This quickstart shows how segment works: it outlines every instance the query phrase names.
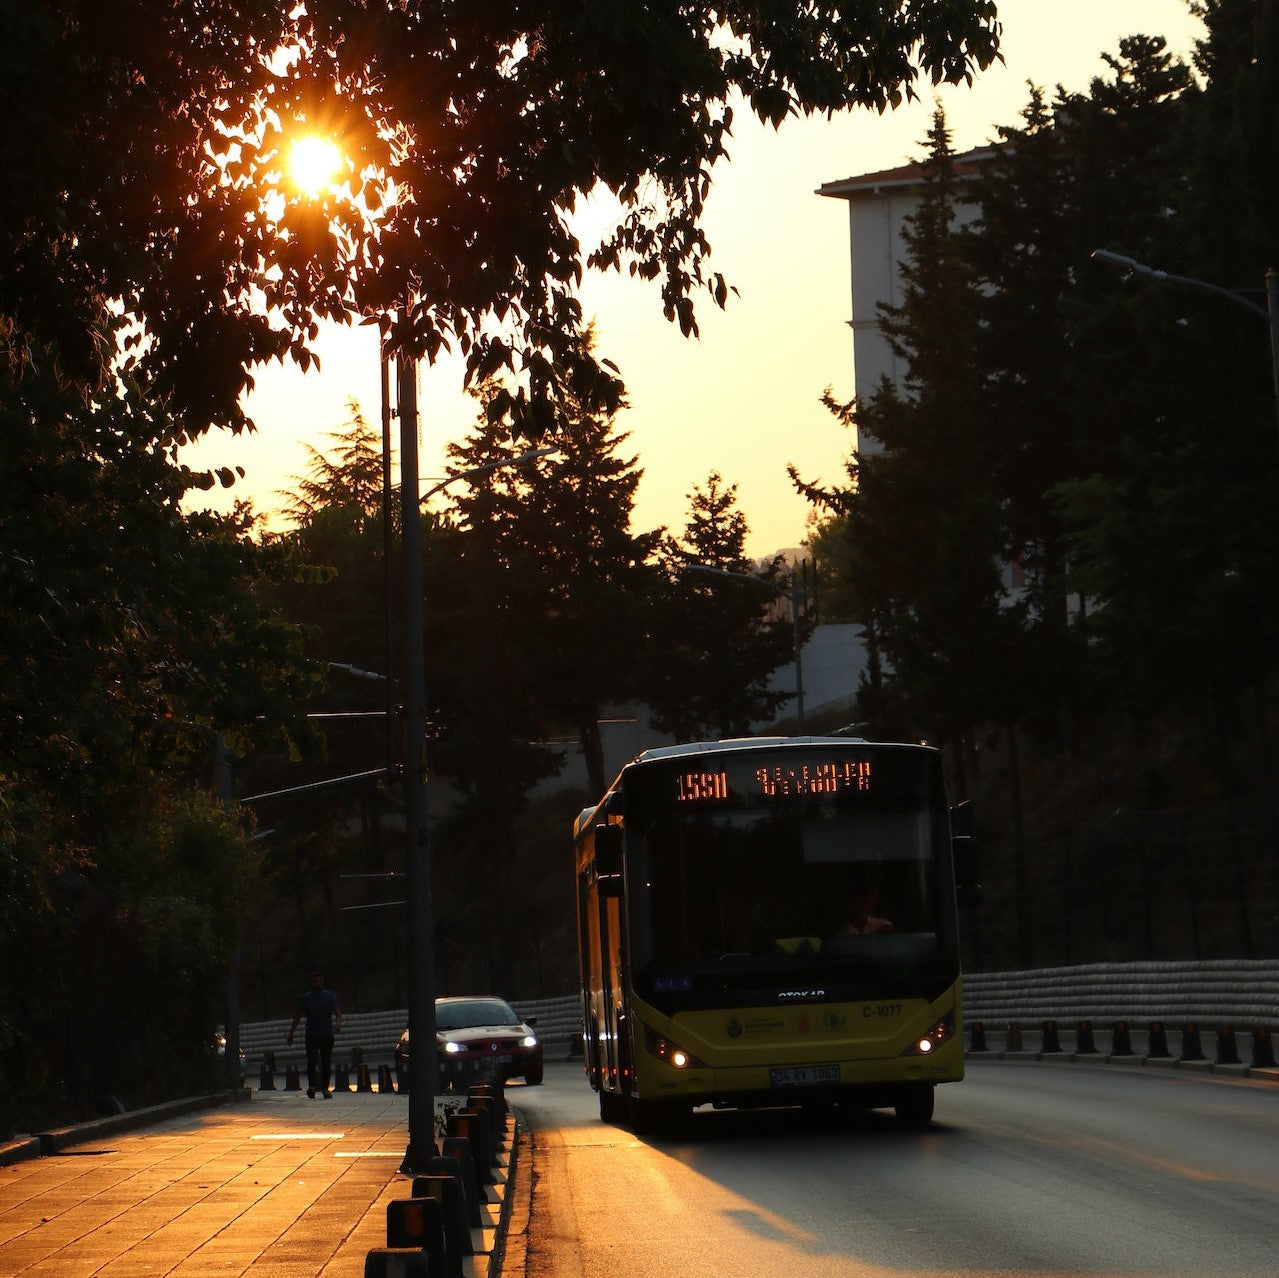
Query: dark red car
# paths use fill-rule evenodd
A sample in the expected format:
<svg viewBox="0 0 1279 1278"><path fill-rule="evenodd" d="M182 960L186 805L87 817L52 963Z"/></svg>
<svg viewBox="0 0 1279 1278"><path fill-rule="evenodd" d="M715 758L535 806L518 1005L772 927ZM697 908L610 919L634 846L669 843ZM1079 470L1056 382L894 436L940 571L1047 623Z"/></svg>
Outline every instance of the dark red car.
<svg viewBox="0 0 1279 1278"><path fill-rule="evenodd" d="M521 1076L528 1085L541 1084L543 1077L543 1047L530 1022L523 1021L505 1001L494 997L459 997L438 998L435 1004L436 1038L442 1079L451 1082L464 1076L469 1071L477 1072L492 1066L504 1080ZM396 1065L407 1066L409 1055L409 1031L405 1029L395 1047Z"/></svg>

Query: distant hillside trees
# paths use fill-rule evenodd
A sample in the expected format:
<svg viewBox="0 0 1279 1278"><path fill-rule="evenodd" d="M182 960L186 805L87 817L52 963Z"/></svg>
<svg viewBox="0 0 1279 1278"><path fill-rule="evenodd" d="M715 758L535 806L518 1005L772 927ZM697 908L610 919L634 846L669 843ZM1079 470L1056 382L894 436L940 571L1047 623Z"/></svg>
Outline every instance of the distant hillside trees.
<svg viewBox="0 0 1279 1278"><path fill-rule="evenodd" d="M1001 779L980 816L1013 847L997 885L1019 926L997 929L1006 965L1077 959L1085 957L1153 957L1160 926L1095 937L1096 859L1123 804L1149 809L1172 800L1213 805L1216 833L1190 835L1163 817L1158 853L1124 828L1123 873L1135 882L1189 882L1187 903L1161 893L1161 919L1188 918L1163 949L1214 944L1218 952L1252 954L1260 941L1251 916L1276 896L1272 844L1276 654L1279 650L1279 435L1266 318L1212 291L1122 275L1090 255L1101 247L1259 302L1265 273L1279 261L1275 208L1279 138L1279 15L1256 0L1225 0L1202 6L1206 34L1195 53L1196 76L1154 37L1128 37L1085 93L1032 91L1026 109L973 180L955 184L940 112L920 168L921 201L904 229L910 253L899 304L882 309L882 325L907 371L901 386L863 387L853 403L827 402L862 438L839 486L798 485L825 514L815 542L843 605L862 623L879 672L862 691L866 714L948 744L958 793L980 788L980 769ZM1021 771L1026 743L1040 756L1033 874ZM1206 894L1183 860L1216 854L1216 839L1229 848L1230 874ZM1123 765L1093 777L1102 742L1130 741ZM1077 848L1047 815L1098 824ZM953 212L961 199L975 216L961 224ZM1060 812L1060 795L1085 793Z"/></svg>
<svg viewBox="0 0 1279 1278"><path fill-rule="evenodd" d="M1199 87L1156 38L1128 38L1086 95L1032 96L1020 125L1000 130L1002 145L977 178L957 190L947 164L949 145L939 116L921 170L922 200L905 231L911 252L901 304L884 310L881 322L908 371L902 387L868 388L842 411L868 441L850 462L848 487L802 489L840 525L821 534L841 558L826 568L847 580L861 619L891 665L893 687L917 725L949 740L977 721L1016 721L1070 735L1075 715L1122 706L1140 715L1255 683L1273 670L1277 593L1275 518L1279 449L1264 325L1227 301L1123 279L1089 255L1104 246L1194 277L1258 283L1279 251L1279 233L1247 215L1261 191L1272 177L1256 152L1230 169L1229 198L1242 217L1229 235L1208 233L1234 220L1213 180L1217 145L1245 148L1253 120L1273 119L1274 91L1250 63L1274 60L1270 44L1247 44L1254 57L1228 67L1217 51L1225 29L1237 48L1244 5L1214 5L1200 60L1213 77ZM1229 94L1239 123L1220 138L1203 127ZM952 215L956 198L976 205L977 219L960 228ZM1010 595L997 570L1013 564L1026 585ZM1263 38L1259 9L1248 35Z"/></svg>

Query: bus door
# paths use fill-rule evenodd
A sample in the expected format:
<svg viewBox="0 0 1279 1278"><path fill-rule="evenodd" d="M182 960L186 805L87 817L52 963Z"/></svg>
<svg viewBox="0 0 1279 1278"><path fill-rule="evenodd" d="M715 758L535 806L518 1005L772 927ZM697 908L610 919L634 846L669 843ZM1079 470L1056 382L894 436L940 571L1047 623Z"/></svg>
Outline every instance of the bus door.
<svg viewBox="0 0 1279 1278"><path fill-rule="evenodd" d="M626 986L623 965L622 919L623 897L622 851L623 833L619 825L596 826L594 853L595 883L593 916L598 948L593 944L592 965L598 973L598 1001L594 1031L598 1044L601 1085L615 1091L625 1089L631 1069L631 1058L626 1010Z"/></svg>

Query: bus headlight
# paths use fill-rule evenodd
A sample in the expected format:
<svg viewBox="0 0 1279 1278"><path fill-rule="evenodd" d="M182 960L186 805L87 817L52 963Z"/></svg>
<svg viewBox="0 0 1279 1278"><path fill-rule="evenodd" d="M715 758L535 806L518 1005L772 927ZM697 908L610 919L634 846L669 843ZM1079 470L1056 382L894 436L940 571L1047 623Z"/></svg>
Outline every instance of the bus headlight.
<svg viewBox="0 0 1279 1278"><path fill-rule="evenodd" d="M925 1056L930 1054L952 1037L955 1031L955 1012L952 1008L945 1016L936 1023L925 1033L921 1035L902 1051L902 1056Z"/></svg>
<svg viewBox="0 0 1279 1278"><path fill-rule="evenodd" d="M685 1070L691 1068L708 1068L704 1062L676 1044L646 1027L645 1032L645 1044L648 1051L668 1065L677 1070Z"/></svg>

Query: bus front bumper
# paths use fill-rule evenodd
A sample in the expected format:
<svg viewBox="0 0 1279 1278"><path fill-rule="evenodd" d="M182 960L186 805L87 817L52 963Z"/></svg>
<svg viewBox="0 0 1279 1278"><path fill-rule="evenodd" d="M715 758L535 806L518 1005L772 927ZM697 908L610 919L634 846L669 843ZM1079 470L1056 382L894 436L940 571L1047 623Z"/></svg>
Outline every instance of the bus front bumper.
<svg viewBox="0 0 1279 1278"><path fill-rule="evenodd" d="M905 1094L925 1086L962 1080L965 1072L961 1041L955 1038L930 1055L832 1061L812 1064L776 1066L766 1063L719 1068L692 1068L680 1071L663 1065L640 1072L639 1095L680 1105L696 1106L709 1103L717 1107L736 1108L801 1106L836 1103L865 1108L893 1105Z"/></svg>

